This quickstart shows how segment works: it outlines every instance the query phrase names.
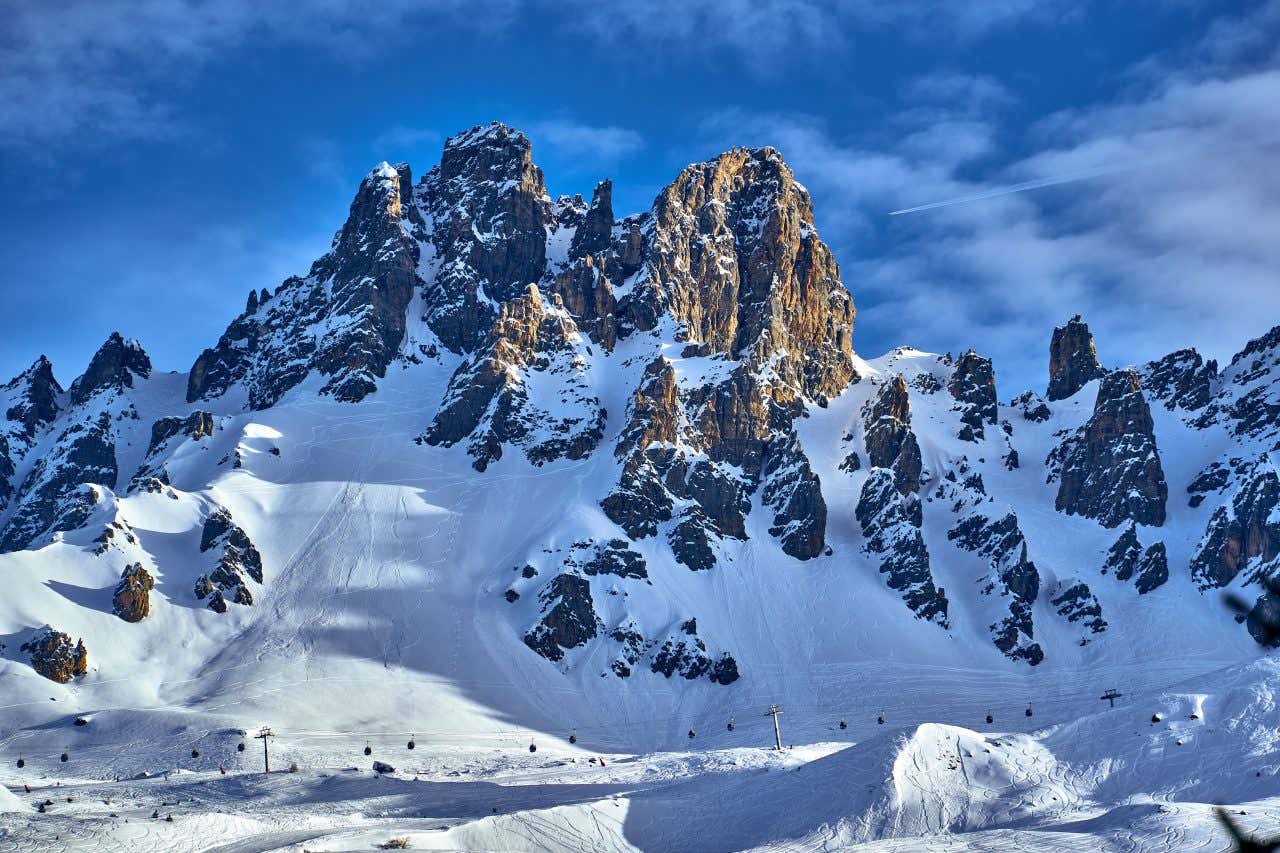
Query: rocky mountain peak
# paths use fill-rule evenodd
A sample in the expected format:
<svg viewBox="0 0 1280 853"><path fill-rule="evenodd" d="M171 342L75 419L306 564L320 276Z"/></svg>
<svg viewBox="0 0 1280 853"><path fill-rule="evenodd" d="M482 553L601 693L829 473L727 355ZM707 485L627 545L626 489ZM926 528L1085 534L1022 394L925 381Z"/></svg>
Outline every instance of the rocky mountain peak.
<svg viewBox="0 0 1280 853"><path fill-rule="evenodd" d="M1079 315L1075 315L1064 325L1055 328L1050 345L1048 400L1052 401L1064 399L1073 395L1091 380L1101 377L1106 372L1098 361L1092 333Z"/></svg>
<svg viewBox="0 0 1280 853"><path fill-rule="evenodd" d="M395 167L383 162L364 177L349 210L347 221L334 237L331 251L314 263L307 278L288 278L272 297L265 291L250 295L243 313L233 321L215 346L200 353L189 374L187 399L189 403L223 394L239 383L245 384L250 408L268 408L313 370L328 378L322 391L345 401L357 401L372 393L404 339L408 306L417 283L418 239L426 224L413 202L412 174L406 163Z"/></svg>
<svg viewBox="0 0 1280 853"><path fill-rule="evenodd" d="M529 460L538 465L562 457L579 459L591 452L601 440L606 416L587 381L585 343L558 295L545 299L536 284L529 284L523 297L504 302L483 347L456 369L435 420L422 439L429 444L450 446L470 436L468 448L477 470L484 471L490 463L502 457L504 443L522 446ZM530 389L555 382L559 405L552 411L533 401Z"/></svg>
<svg viewBox="0 0 1280 853"><path fill-rule="evenodd" d="M838 266L814 227L811 199L776 150L770 149L733 149L708 162L689 166L659 194L652 211L652 248L639 284L644 288L638 300L649 305L649 310L637 312L639 327L645 328L645 319L668 313L683 324L692 340L707 345L711 353L723 353L759 366L783 350L790 355L775 366L781 386L821 401L837 395L852 379L852 329L855 313L852 298L840 280Z"/></svg>
<svg viewBox="0 0 1280 853"><path fill-rule="evenodd" d="M432 240L439 272L425 291L425 319L442 344L456 352L470 352L480 345L496 314L494 304L522 296L529 283L541 281L546 265L548 231L556 226L554 207L547 194L542 171L532 162L530 142L525 135L498 122L473 128L447 140L440 165L422 181L423 206L434 222Z"/></svg>
<svg viewBox="0 0 1280 853"><path fill-rule="evenodd" d="M441 178L446 182L461 180L470 183L489 181L496 183L511 181L533 180L546 192L542 184L542 171L532 163L532 145L525 134L497 120L459 133L446 140L440 165Z"/></svg>
<svg viewBox="0 0 1280 853"><path fill-rule="evenodd" d="M0 389L7 393L8 406L4 414L6 419L21 425L23 435L28 439L33 437L38 428L53 421L61 410L59 400L64 391L55 378L51 362L43 354L28 369L11 380Z"/></svg>
<svg viewBox="0 0 1280 853"><path fill-rule="evenodd" d="M100 392L108 389L119 391L133 386L135 376L144 379L150 376L152 368L149 357L136 340L126 340L117 332L113 332L95 354L85 372L73 382L70 388L70 398L72 405L81 405Z"/></svg>

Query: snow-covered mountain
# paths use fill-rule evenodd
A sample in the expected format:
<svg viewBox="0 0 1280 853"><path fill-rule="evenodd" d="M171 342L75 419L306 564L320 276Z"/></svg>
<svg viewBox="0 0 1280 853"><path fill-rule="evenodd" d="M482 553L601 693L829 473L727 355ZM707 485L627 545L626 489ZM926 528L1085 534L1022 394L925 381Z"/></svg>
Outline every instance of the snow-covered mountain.
<svg viewBox="0 0 1280 853"><path fill-rule="evenodd" d="M495 122L448 139L441 161L415 183L408 165L378 165L363 181L329 253L273 291L250 291L244 310L186 374L157 372L138 342L113 335L65 391L43 357L0 390L0 631L4 726L31 731L64 714L127 708L144 731L172 726L140 721L182 709L188 739L218 721L322 731L432 731L440 735L579 728L600 747L653 750L686 740L686 730L766 701L790 703L800 733L874 706L900 718L947 720L958 711L933 691L977 677L991 686L973 715L1083 691L1094 705L1103 680L1151 686L1253 659L1280 602L1263 587L1280 551L1280 326L1242 348L1225 369L1187 349L1132 367L1098 364L1088 326L1077 317L1048 334L1047 394L998 387L1000 367L974 351L937 356L904 347L870 360L854 353L854 300L817 228L809 195L775 149L735 150L683 170L644 213L617 219L606 180L590 199L549 197L525 135ZM1222 605L1220 590L1245 594L1253 608L1242 621Z"/></svg>

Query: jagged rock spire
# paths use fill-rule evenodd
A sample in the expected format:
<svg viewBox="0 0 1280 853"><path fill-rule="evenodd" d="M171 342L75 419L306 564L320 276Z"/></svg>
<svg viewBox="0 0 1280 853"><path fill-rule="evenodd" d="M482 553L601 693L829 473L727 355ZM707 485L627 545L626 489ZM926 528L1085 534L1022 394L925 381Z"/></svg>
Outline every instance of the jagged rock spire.
<svg viewBox="0 0 1280 853"><path fill-rule="evenodd" d="M134 377L145 378L150 376L152 367L149 357L137 341L124 339L118 332L113 332L95 354L85 372L73 382L70 388L70 398L72 405L79 405L86 402L96 394L105 390L121 391L125 388L133 387Z"/></svg>
<svg viewBox="0 0 1280 853"><path fill-rule="evenodd" d="M1067 439L1057 455L1061 458L1061 481L1056 503L1058 511L1095 518L1107 527L1115 527L1128 520L1147 525L1158 526L1164 524L1168 489L1155 441L1153 420L1136 371L1127 369L1106 375L1101 384L1092 417L1075 435Z"/></svg>
<svg viewBox="0 0 1280 853"><path fill-rule="evenodd" d="M985 426L996 424L998 416L998 406L994 372L991 360L979 355L970 348L956 360L954 370L948 383L948 392L962 405L962 419L964 426L960 437L965 440L982 440L985 436Z"/></svg>
<svg viewBox="0 0 1280 853"><path fill-rule="evenodd" d="M40 427L54 421L60 410L60 398L64 391L54 376L52 363L42 354L27 370L10 380L1 390L9 392L8 407L4 413L6 419L21 425L24 436L30 439Z"/></svg>
<svg viewBox="0 0 1280 853"><path fill-rule="evenodd" d="M1064 399L1073 395L1091 380L1102 376L1106 373L1097 358L1093 337L1087 324L1082 321L1080 315L1075 315L1064 325L1055 328L1050 345L1048 399L1052 401Z"/></svg>
<svg viewBox="0 0 1280 853"><path fill-rule="evenodd" d="M423 182L424 203L435 221L433 243L439 260L439 275L426 294L426 319L443 344L456 351L470 351L480 345L496 313L491 303L521 297L529 284L540 280L545 270L547 229L555 219L541 169L532 163L531 144L524 134L497 121L470 129L447 140L440 165Z"/></svg>
<svg viewBox="0 0 1280 853"><path fill-rule="evenodd" d="M570 257L579 258L605 251L609 247L614 224L612 202L612 182L604 179L596 186L591 203L583 220L576 230L570 248Z"/></svg>
<svg viewBox="0 0 1280 853"><path fill-rule="evenodd" d="M351 206L348 219L335 236L331 251L314 264L307 278L288 278L273 297L265 289L247 301L245 313L232 322L215 347L203 351L192 367L188 383L187 402L223 395L236 383L245 383L250 408L267 408L315 369L329 379L321 390L343 400L356 401L371 393L404 339L408 306L417 282L418 241L411 235L422 227L422 218L413 204L412 176L407 164L394 167L384 162L375 167L363 180Z"/></svg>
<svg viewBox="0 0 1280 853"><path fill-rule="evenodd" d="M896 489L903 495L918 492L921 483L922 461L919 446L911 427L908 389L903 376L899 373L891 380L884 383L865 416L865 441L871 467L892 469Z"/></svg>
<svg viewBox="0 0 1280 853"><path fill-rule="evenodd" d="M630 313L637 328L648 328L665 312L686 326L692 339L707 345L710 351L761 364L783 350L791 355L776 366L781 379L798 393L822 400L840 394L853 375L851 339L855 312L851 296L840 280L838 265L814 228L811 199L776 149L733 149L708 162L689 166L656 199L651 216L652 240L638 285L642 288Z"/></svg>

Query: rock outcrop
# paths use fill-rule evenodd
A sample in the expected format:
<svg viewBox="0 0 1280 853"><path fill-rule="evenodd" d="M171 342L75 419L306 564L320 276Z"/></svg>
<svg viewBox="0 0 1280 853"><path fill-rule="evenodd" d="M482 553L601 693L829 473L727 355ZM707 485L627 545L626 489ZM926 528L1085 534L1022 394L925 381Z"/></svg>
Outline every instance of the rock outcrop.
<svg viewBox="0 0 1280 853"><path fill-rule="evenodd" d="M993 366L990 360L979 355L971 349L961 355L955 362L947 389L959 405L963 427L959 436L964 441L979 441L985 438L985 427L996 425L998 418L998 405Z"/></svg>
<svg viewBox="0 0 1280 853"><path fill-rule="evenodd" d="M434 281L425 282L423 317L440 341L453 352L469 352L481 346L503 302L522 296L529 284L539 282L547 268L548 231L556 222L541 170L532 162L531 145L524 134L497 122L473 128L446 141L441 163L425 176L419 190L423 212L433 224L430 241L436 260Z"/></svg>
<svg viewBox="0 0 1280 853"><path fill-rule="evenodd" d="M51 363L42 355L30 368L0 387L0 514L4 511L13 497L16 487L13 482L18 466L24 459L40 435L58 416L62 409L63 390L54 377Z"/></svg>
<svg viewBox="0 0 1280 853"><path fill-rule="evenodd" d="M1092 416L1078 432L1065 440L1050 458L1049 466L1060 465L1060 484L1055 506L1061 512L1094 518L1107 527L1115 527L1129 520L1152 527L1164 524L1168 490L1156 445L1150 410L1140 387L1138 374L1132 370L1121 370L1107 375L1101 384Z"/></svg>
<svg viewBox="0 0 1280 853"><path fill-rule="evenodd" d="M1149 593L1167 582L1169 575L1167 555L1164 543L1157 542L1144 550L1139 539L1136 525L1131 522L1110 548L1101 570L1103 574L1111 574L1118 580L1126 582L1132 579L1136 590L1141 594Z"/></svg>
<svg viewBox="0 0 1280 853"><path fill-rule="evenodd" d="M118 476L112 417L104 411L91 421L74 421L59 435L51 451L36 462L18 491L20 501L0 536L0 553L24 549L42 535L77 529L85 524L102 496L95 484L112 488Z"/></svg>
<svg viewBox="0 0 1280 853"><path fill-rule="evenodd" d="M1010 405L1021 412L1023 419L1036 423L1047 421L1053 414L1044 399L1031 390L1027 390L1011 400Z"/></svg>
<svg viewBox="0 0 1280 853"><path fill-rule="evenodd" d="M125 568L113 595L113 611L124 621L134 623L141 621L150 614L150 594L155 585L153 577L139 562Z"/></svg>
<svg viewBox="0 0 1280 853"><path fill-rule="evenodd" d="M145 379L151 375L152 366L149 358L137 341L123 339L119 332L113 332L95 354L85 372L73 382L69 390L70 403L74 406L84 405L96 395L105 391L119 393L134 386L135 377Z"/></svg>
<svg viewBox="0 0 1280 853"><path fill-rule="evenodd" d="M1280 477L1271 454L1262 456L1242 477L1232 499L1215 510L1191 564L1191 574L1201 588L1222 587L1230 583L1246 568L1254 569L1250 581L1257 581L1265 571L1261 568L1276 559L1280 552Z"/></svg>
<svg viewBox="0 0 1280 853"><path fill-rule="evenodd" d="M242 387L249 408L268 408L315 370L326 379L321 390L340 400L358 401L372 392L400 347L405 335L407 308L418 282L417 267L420 254L418 237L425 236L423 220L414 203L411 173L407 165L395 167L382 163L365 177L351 206L347 222L333 240L331 251L315 263L306 278L290 277L272 294L250 295L244 312L231 323L216 345L200 354L189 373L187 402L221 396L237 386Z"/></svg>
<svg viewBox="0 0 1280 853"><path fill-rule="evenodd" d="M52 365L46 357L40 356L27 370L12 379L2 387L4 420L15 426L18 434L30 441L40 429L53 422L62 410L61 400L64 392L54 376Z"/></svg>
<svg viewBox="0 0 1280 853"><path fill-rule="evenodd" d="M1093 337L1088 327L1077 314L1064 326L1055 327L1050 345L1048 401L1061 400L1072 396L1092 380L1102 377L1106 372L1098 361Z"/></svg>
<svg viewBox="0 0 1280 853"><path fill-rule="evenodd" d="M1100 634L1106 631L1108 624L1103 617L1100 603L1085 582L1078 579L1071 579L1059 582L1050 599L1058 614L1063 617L1070 623L1079 623L1086 633L1079 640L1079 645L1087 645L1092 639L1092 635Z"/></svg>
<svg viewBox="0 0 1280 853"><path fill-rule="evenodd" d="M920 530L922 522L922 510L919 498L913 493L901 494L890 471L883 467L872 471L863 486L855 513L866 541L866 553L880 561L880 572L886 576L887 586L900 593L907 606L920 618L948 628L948 602L942 590L935 585L930 566L930 557Z"/></svg>
<svg viewBox="0 0 1280 853"><path fill-rule="evenodd" d="M1206 363L1197 351L1189 348L1176 351L1158 360L1148 362L1141 370L1142 387L1150 397L1163 403L1167 410L1180 409L1187 412L1199 411L1210 403L1217 377L1217 361L1211 360Z"/></svg>
<svg viewBox="0 0 1280 853"><path fill-rule="evenodd" d="M1218 392L1196 421L1198 427L1222 422L1239 441L1251 439L1263 442L1263 448L1274 449L1280 436L1280 326L1276 326L1265 335L1249 342L1232 360L1219 377Z"/></svg>
<svg viewBox="0 0 1280 853"><path fill-rule="evenodd" d="M527 646L549 661L558 662L564 659L565 651L585 645L599 634L601 626L595 611L589 582L586 578L566 573L556 576L539 594L543 615L539 622L524 635L524 641Z"/></svg>
<svg viewBox="0 0 1280 853"><path fill-rule="evenodd" d="M870 467L891 469L895 486L901 495L918 492L921 484L922 463L919 445L911 429L908 388L901 374L882 384L877 396L870 404L864 418L865 441Z"/></svg>
<svg viewBox="0 0 1280 853"><path fill-rule="evenodd" d="M716 684L728 685L738 680L740 674L736 660L728 653L711 651L698 635L697 619L682 619L677 626L672 626L653 640L646 639L634 620L629 620L610 631L608 636L618 647L618 652L610 665L610 671L619 678L629 678L637 667L647 661L649 670L668 678L678 675L687 680L693 680L704 677Z"/></svg>
<svg viewBox="0 0 1280 853"><path fill-rule="evenodd" d="M217 564L213 571L198 578L194 590L197 600L208 600L208 608L217 612L225 612L227 596L236 604L253 605L254 597L247 580L264 584L264 571L261 555L243 529L235 524L230 513L224 508L219 508L209 515L203 526L200 547L202 553L221 548Z"/></svg>
<svg viewBox="0 0 1280 853"><path fill-rule="evenodd" d="M428 444L450 446L465 439L476 470L483 471L502 455L504 445L519 445L535 466L560 458L582 459L602 441L606 415L592 389L588 374L589 358L584 341L558 296L548 305L535 285L529 285L525 296L504 303L488 337L486 346L459 366L453 376L436 418L423 438Z"/></svg>
<svg viewBox="0 0 1280 853"><path fill-rule="evenodd" d="M33 669L47 679L64 684L87 673L88 667L88 655L83 639L73 642L69 635L46 626L31 639L20 647L21 651L29 653Z"/></svg>
<svg viewBox="0 0 1280 853"><path fill-rule="evenodd" d="M131 491L142 488L151 489L154 482L166 486L170 481L165 462L177 445L187 440L198 442L211 436L216 428L213 415L206 411L195 411L185 417L174 416L162 418L153 424L146 454L139 468L130 481L129 487Z"/></svg>
<svg viewBox="0 0 1280 853"><path fill-rule="evenodd" d="M1007 600L1009 614L989 626L994 645L1010 659L1022 660L1033 666L1042 662L1045 656L1042 647L1034 639L1033 607L1040 591L1040 575L1034 563L1029 559L1027 545L1015 514L1010 512L997 519L990 518L981 512L976 512L963 518L948 534L948 539L964 550L976 553L988 559L990 571L981 581L980 591L985 595L996 595Z"/></svg>

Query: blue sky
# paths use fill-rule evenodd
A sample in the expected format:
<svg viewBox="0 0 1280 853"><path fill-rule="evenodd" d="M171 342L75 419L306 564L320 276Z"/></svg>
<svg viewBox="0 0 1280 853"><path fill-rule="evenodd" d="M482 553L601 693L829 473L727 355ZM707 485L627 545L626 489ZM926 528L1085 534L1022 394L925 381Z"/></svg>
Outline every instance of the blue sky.
<svg viewBox="0 0 1280 853"><path fill-rule="evenodd" d="M4 293L0 374L12 375L45 352L66 384L113 328L142 340L158 368L185 370L242 307L245 292L306 271L340 225L360 177L381 159L410 161L418 175L437 161L444 136L496 118L527 131L552 193L589 192L599 178L613 177L617 213L642 210L682 166L738 144L777 146L813 193L818 228L835 251L859 309L854 345L867 358L903 343L938 352L972 347L995 358L1002 399L1027 386L1043 388L1050 328L1078 311L1094 326L1103 361L1121 365L1192 344L1221 359L1280 319L1280 2L988 0L978 3L852 0L654 0L623 5L582 0L385 0L379 3L145 0L44 4L0 0L0 285ZM1096 173L1091 179L898 217L891 210L985 192L1022 181Z"/></svg>

